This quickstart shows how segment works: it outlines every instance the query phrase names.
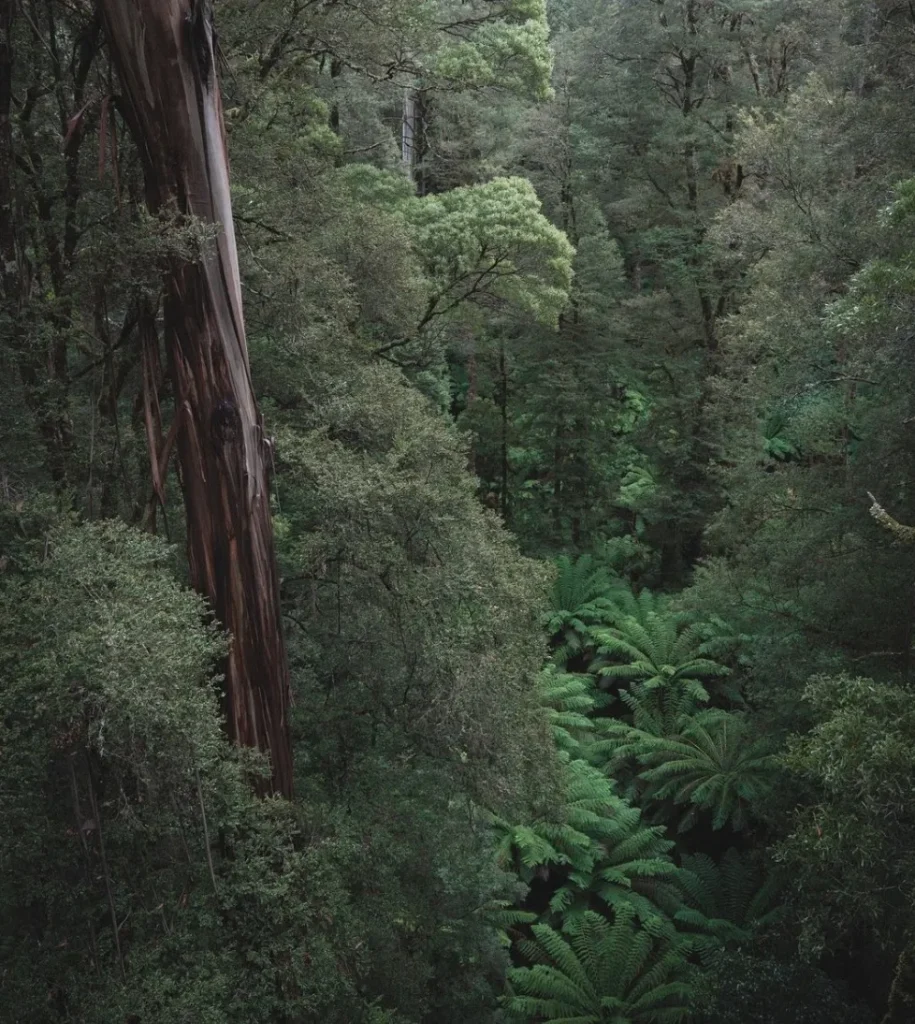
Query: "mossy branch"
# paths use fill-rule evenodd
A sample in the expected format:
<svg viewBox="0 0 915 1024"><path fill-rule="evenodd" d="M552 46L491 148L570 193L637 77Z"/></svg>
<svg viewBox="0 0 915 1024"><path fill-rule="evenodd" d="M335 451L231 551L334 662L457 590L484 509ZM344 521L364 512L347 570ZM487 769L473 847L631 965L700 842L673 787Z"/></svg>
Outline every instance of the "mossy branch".
<svg viewBox="0 0 915 1024"><path fill-rule="evenodd" d="M882 526L890 532L899 543L906 544L915 544L915 527L907 526L899 522L888 513L877 501L872 492L867 492L872 503L869 514Z"/></svg>

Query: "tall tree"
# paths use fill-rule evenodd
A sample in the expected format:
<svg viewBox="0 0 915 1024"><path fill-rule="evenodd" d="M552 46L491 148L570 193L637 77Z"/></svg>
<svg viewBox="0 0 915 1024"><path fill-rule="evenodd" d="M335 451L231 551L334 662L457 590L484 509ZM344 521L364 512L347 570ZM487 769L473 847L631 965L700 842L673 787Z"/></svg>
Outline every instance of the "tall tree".
<svg viewBox="0 0 915 1024"><path fill-rule="evenodd" d="M231 203L221 100L216 75L212 13L206 0L100 0L99 5L124 91L123 108L144 163L148 206L157 213L192 218L215 227L215 239L204 241L198 259L175 266L166 283L165 334L176 398L177 441L187 516L188 549L192 582L208 599L233 638L226 665L225 708L229 732L235 742L268 752L272 763L271 791L289 796L292 791L292 760L288 732L289 675L280 618L278 583L269 502L268 449L250 378Z"/></svg>

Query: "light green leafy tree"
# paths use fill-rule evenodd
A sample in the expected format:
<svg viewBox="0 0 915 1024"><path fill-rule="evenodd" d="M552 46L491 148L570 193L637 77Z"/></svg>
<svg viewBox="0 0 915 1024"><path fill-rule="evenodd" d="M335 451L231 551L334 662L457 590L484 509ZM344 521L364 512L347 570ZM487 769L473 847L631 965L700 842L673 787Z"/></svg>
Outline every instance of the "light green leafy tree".
<svg viewBox="0 0 915 1024"><path fill-rule="evenodd" d="M508 0L475 17L466 10L466 5L447 2L442 5L452 18L450 37L437 51L430 63L429 71L434 78L463 89L481 89L495 86L544 100L549 97L552 62L546 13L546 0Z"/></svg>
<svg viewBox="0 0 915 1024"><path fill-rule="evenodd" d="M513 176L428 196L407 205L406 216L415 249L430 281L430 295L418 329L468 303L477 304L498 301L547 324L555 324L566 303L571 285L571 264L574 251L566 236L543 216L540 202L529 180Z"/></svg>
<svg viewBox="0 0 915 1024"><path fill-rule="evenodd" d="M537 195L529 181L520 177L503 178L421 197L414 196L404 176L363 165L354 165L339 172L342 182L354 201L392 214L406 233L422 283L422 297L409 330L376 347L375 354L412 363L433 360L426 352L446 343L448 329L463 324L479 329L486 319L497 315L554 326L568 301L571 286L573 249L565 235L544 217Z"/></svg>

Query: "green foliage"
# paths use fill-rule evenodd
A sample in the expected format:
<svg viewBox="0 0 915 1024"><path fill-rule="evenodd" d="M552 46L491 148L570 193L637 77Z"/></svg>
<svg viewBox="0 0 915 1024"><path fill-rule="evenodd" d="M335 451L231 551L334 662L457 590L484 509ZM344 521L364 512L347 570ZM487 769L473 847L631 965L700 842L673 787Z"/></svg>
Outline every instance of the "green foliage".
<svg viewBox="0 0 915 1024"><path fill-rule="evenodd" d="M536 914L515 908L506 900L498 900L483 908L481 913L489 925L497 929L500 942L505 948L509 948L513 941L511 933L517 933L519 926L531 924L536 920Z"/></svg>
<svg viewBox="0 0 915 1024"><path fill-rule="evenodd" d="M250 773L264 767L231 751L221 734L213 683L214 660L225 650L224 639L206 620L202 601L173 581L170 552L160 543L117 522L75 527L62 523L35 537L34 553L0 576L3 678L0 711L3 750L16 752L0 762L0 812L10 831L3 848L0 893L0 940L5 965L3 1015L37 1022L59 1020L61 1012L99 1024L113 1024L130 1011L161 1020L263 1021L285 1014L311 1014L331 1021L359 1018L359 976L365 968L341 946L337 927L354 928L328 842L335 845L316 819L308 825L292 805L255 800L249 789ZM348 977L331 968L338 953L348 958Z"/></svg>
<svg viewBox="0 0 915 1024"><path fill-rule="evenodd" d="M556 748L566 757L581 757L588 742L593 736L598 724L589 716L598 705L599 699L591 677L559 671L554 662L547 665L540 677L540 704L545 709Z"/></svg>
<svg viewBox="0 0 915 1024"><path fill-rule="evenodd" d="M671 799L677 805L690 805L677 826L681 832L695 825L700 810L708 812L714 830L728 825L737 830L746 827L753 807L772 790L775 765L771 739L754 735L745 715L714 709L681 716L676 732L658 735L647 729L627 726L623 723L611 727L606 746L613 750L616 759L637 761L637 780L644 785L640 798L647 805ZM625 693L622 698L630 705L636 719L645 717L637 699ZM651 719L649 724L658 725L657 719Z"/></svg>
<svg viewBox="0 0 915 1024"><path fill-rule="evenodd" d="M482 90L494 88L541 96L548 92L551 62L547 40L545 0L472 0L468 4L447 0L388 0L381 6L368 0L358 0L342 9L333 4L300 12L292 20L283 4L269 0L254 9L243 3L230 3L221 17L232 42L247 58L242 66L251 65L251 71L281 76L290 67L308 66L302 59L303 50L311 62L315 57L304 45L312 38L320 38L353 79L363 75L381 91L391 83L398 87L421 80L427 87L439 90ZM282 82L273 85L273 90L282 89Z"/></svg>
<svg viewBox="0 0 915 1024"><path fill-rule="evenodd" d="M808 964L737 951L722 956L704 972L697 994L697 1008L709 1024L872 1024L875 1019L865 1006L851 999L844 982L831 980L824 972Z"/></svg>
<svg viewBox="0 0 915 1024"><path fill-rule="evenodd" d="M859 1024L869 1017L833 979L844 975L886 1020L904 1017L911 997L913 724L909 710L914 549L903 541L915 520L911 325L915 308L912 21L904 8L852 0L550 1L510 0L348 0L347 4L233 0L219 4L220 67L252 369L270 443L282 610L295 695L296 802L255 801L249 784L264 764L224 742L217 693L227 639L183 581L181 480L169 469L165 502L150 494L148 442L183 430L164 356L137 319L148 310L158 326L168 274L212 244L214 234L169 213L145 214L141 161L112 94L118 91L92 5L24 0L13 7L8 132L0 134L0 327L0 856L0 1018L32 1021L494 1024L512 956L515 964L503 1010L518 1019L634 1022L684 1019L693 972L704 976L694 1013L710 1024ZM738 829L741 853L720 851Z"/></svg>
<svg viewBox="0 0 915 1024"><path fill-rule="evenodd" d="M794 830L781 846L781 854L796 872L807 896L801 915L806 930L805 939L816 948L852 927L872 929L886 944L901 943L911 920L913 901L910 838L915 820L907 786L912 770L912 731L915 725L907 689L897 685L844 675L814 677L803 692L818 721L808 734L793 738L787 756L787 765L814 786L814 798L797 813Z"/></svg>
<svg viewBox="0 0 915 1024"><path fill-rule="evenodd" d="M538 712L537 684L545 643L539 621L549 577L546 568L519 556L495 516L478 505L454 428L391 367L369 366L339 349L305 353L292 339L284 345L257 345L253 361L277 435L276 462L279 485L278 543L288 642L298 700L293 719L300 798L307 807L319 807L353 843L344 883L361 909L367 992L413 1020L488 1020L508 961L498 933L514 927L491 920L480 908L517 900L524 888L515 876L498 868L480 805L519 821L554 802L557 768L547 723Z"/></svg>
<svg viewBox="0 0 915 1024"><path fill-rule="evenodd" d="M462 793L434 762L401 764L386 751L349 767L348 787L310 775L301 807L255 800L248 788L250 773L261 769L250 757L238 758L221 737L211 672L225 641L206 621L202 603L171 579L172 555L164 546L120 524L60 528L11 548L17 560L0 578L3 662L2 743L18 756L4 761L2 813L17 835L3 847L0 898L5 976L4 1015L28 1006L29 1019L51 1021L64 1004L87 1021L110 1024L135 1011L160 1020L361 1020L375 998L421 1018L425 1012L442 1019L482 1014L505 962L495 922L477 910L489 901L515 897L517 886L491 866L490 844L455 810ZM21 515L19 529L43 527L41 516ZM120 953L112 922L119 921Z"/></svg>
<svg viewBox="0 0 915 1024"><path fill-rule="evenodd" d="M574 559L563 554L556 561L557 573L551 594L550 607L546 623L553 647L553 660L560 665L581 654L592 643L590 627L612 620L618 611L614 598L625 589L623 584L589 553Z"/></svg>
<svg viewBox="0 0 915 1024"><path fill-rule="evenodd" d="M798 448L786 433L788 422L786 417L780 413L774 413L768 417L764 424L763 431L764 442L763 449L766 455L776 461L786 461L798 455Z"/></svg>
<svg viewBox="0 0 915 1024"><path fill-rule="evenodd" d="M571 262L574 251L565 236L542 215L540 202L531 184L521 177L499 178L484 184L456 189L414 201L405 208L413 244L430 281L430 294L422 322L423 326L460 308L465 303L476 304L494 300L509 303L519 311L548 324L555 323L567 302L571 281Z"/></svg>
<svg viewBox="0 0 915 1024"><path fill-rule="evenodd" d="M617 817L628 807L613 791L613 785L604 775L581 759L566 761L563 770L564 784L558 818L553 815L528 825L517 826L497 817L493 823L499 836L498 858L503 864L519 863L528 880L538 868L550 865L571 866L582 869L590 868L605 855L605 845L619 840L621 835Z"/></svg>
<svg viewBox="0 0 915 1024"><path fill-rule="evenodd" d="M205 685L217 656L224 651L224 640L213 626L206 627L204 602L175 584L166 570L172 553L162 545L115 521L77 529L51 523L40 559L26 555L3 581L3 643L0 653L7 668L4 698L8 703L6 727L23 736L15 722L19 715L36 716L30 728L37 728L43 713L49 716L41 730L50 742L57 727L64 742L72 730L97 753L124 764L138 781L152 785L169 764L158 757L174 758L183 745L187 751L170 765L178 775L189 772L191 764L212 761L219 745L217 723L212 717L212 698ZM31 699L25 694L36 685ZM205 729L200 723L212 719Z"/></svg>
<svg viewBox="0 0 915 1024"><path fill-rule="evenodd" d="M660 704L666 693L677 693L696 704L708 701L710 694L701 680L728 675L729 669L712 658L723 649L719 637L708 637L703 627L692 623L688 614L670 611L649 589L637 595L624 595L612 625L595 627L590 631L599 656L592 669L609 682L630 682L632 691L640 695L646 703Z"/></svg>
<svg viewBox="0 0 915 1024"><path fill-rule="evenodd" d="M749 943L777 923L784 915L786 908L777 902L785 882L775 874L764 874L753 859L730 847L717 863L706 854L687 854L682 859L682 872L679 877L686 903L676 913L677 922L711 936L714 941L711 947L717 952L720 943L732 947Z"/></svg>
<svg viewBox="0 0 915 1024"><path fill-rule="evenodd" d="M616 607L612 599L623 587L622 583L611 575L605 566L598 563L592 555L587 554L574 558L563 555L557 559L557 575L551 596L552 607L559 614L582 614L598 618L614 611Z"/></svg>
<svg viewBox="0 0 915 1024"><path fill-rule="evenodd" d="M673 844L663 836L663 827L646 827L641 821L641 813L614 793L612 783L600 772L580 759L566 762L566 787L557 813L520 826L497 817L491 820L499 841L497 855L504 866L514 865L525 882L553 874L560 882L550 903L550 911L569 926L599 899L605 907L623 905L657 928L663 927L662 904L670 905L671 881L678 873L668 854Z"/></svg>
<svg viewBox="0 0 915 1024"><path fill-rule="evenodd" d="M477 504L455 433L392 368L349 366L345 380L338 380L339 355L329 369L314 363L297 374L290 364L273 368L285 390L312 396L310 408L287 414L278 435L278 466L283 476L280 558L290 619L289 644L295 662L301 703L295 726L308 764L321 763L330 777L345 780L374 750L386 758L422 756L448 768L486 804L510 807L537 774L541 785L551 769L547 732L536 716L536 680L543 648L537 614L547 575L538 565L517 555L495 517Z"/></svg>
<svg viewBox="0 0 915 1024"><path fill-rule="evenodd" d="M605 852L592 864L573 867L550 901L550 911L562 920L563 930L572 927L590 908L606 914L608 908L622 907L632 911L647 928L656 932L675 933L670 919L679 903L680 869L669 859L673 844L667 837L664 826L647 826L639 809L618 802L613 817L613 830L605 835Z"/></svg>
<svg viewBox="0 0 915 1024"><path fill-rule="evenodd" d="M687 1018L691 996L691 973L687 963L688 945L653 935L637 924L631 911L616 909L612 921L588 911L565 937L546 925L533 925L534 940L519 944L519 950L533 965L510 970L511 991L505 999L506 1010L511 1020L596 1024L625 1021L634 1024L674 1024Z"/></svg>
<svg viewBox="0 0 915 1024"><path fill-rule="evenodd" d="M548 804L556 765L534 693L545 641L539 624L548 573L519 556L495 516L477 506L460 438L394 369L380 369L370 352L416 333L435 287L422 253L435 257L434 225L413 231L405 207L424 207L398 163L402 88L544 90L548 61L537 3L304 5L228 3L218 11L223 89L251 360L273 453L273 495L286 632L295 692L296 803L258 803L247 786L261 764L232 750L221 736L215 675L225 642L198 599L183 590L184 560L136 529L114 526L47 527L60 505L87 519L114 515L183 542L180 481L169 472L166 509L150 501L143 396L153 396L169 433L173 390L135 329L138 302L157 303L164 273L209 242L196 226L141 214L141 164L114 104L97 102L113 89L103 47L78 95L69 77L80 69L91 12L53 5L16 15L15 94L38 98L15 113L17 230L27 242L25 306L4 291L3 410L0 414L0 558L3 751L3 812L19 835L1 853L2 1017L112 1024L132 1016L165 1021L397 1022L491 1020L508 961L500 931L518 926L483 911L519 900L521 883L495 866L490 833L475 820L474 798L523 818L532 799ZM533 193L519 183L444 205L460 262L484 211L520 285L493 278L456 328L483 320L489 302L529 317L541 284L567 288L571 249L541 216ZM489 61L489 81L446 83L432 67L459 36ZM428 392L441 391L441 331L430 331ZM62 155L61 136L74 114L82 155ZM81 815L72 810L71 741ZM375 166L339 166L358 150ZM106 177L97 179L97 147L107 152ZM35 362L34 397L21 378ZM52 50L81 57L55 65ZM102 836L114 917L101 861ZM90 784L102 813L90 812Z"/></svg>
<svg viewBox="0 0 915 1024"><path fill-rule="evenodd" d="M506 21L484 24L471 39L449 42L438 51L431 69L434 75L460 88L478 89L495 86L512 90L541 99L547 99L551 92L549 84L552 65L544 0L515 5L514 15L528 15L528 19L514 25Z"/></svg>

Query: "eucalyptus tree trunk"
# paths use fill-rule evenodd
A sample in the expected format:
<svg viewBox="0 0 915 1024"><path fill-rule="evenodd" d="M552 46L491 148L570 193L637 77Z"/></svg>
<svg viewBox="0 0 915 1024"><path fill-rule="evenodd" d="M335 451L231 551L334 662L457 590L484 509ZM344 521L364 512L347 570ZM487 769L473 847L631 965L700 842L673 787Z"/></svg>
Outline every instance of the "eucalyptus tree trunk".
<svg viewBox="0 0 915 1024"><path fill-rule="evenodd" d="M225 679L225 710L229 735L237 744L259 748L271 757L272 781L264 790L291 796L292 762L288 728L289 676L282 631L268 486L268 449L252 388L245 334L221 101L216 76L211 8L205 0L98 0L123 90L121 105L143 159L149 208L193 216L217 229L199 261L183 263L169 275L165 308L166 347L176 396L177 444L187 518L188 550L193 585L210 600L218 618L233 635Z"/></svg>
<svg viewBox="0 0 915 1024"><path fill-rule="evenodd" d="M408 173L412 176L415 162L417 126L417 100L415 90L408 86L404 92L401 141L402 161Z"/></svg>

